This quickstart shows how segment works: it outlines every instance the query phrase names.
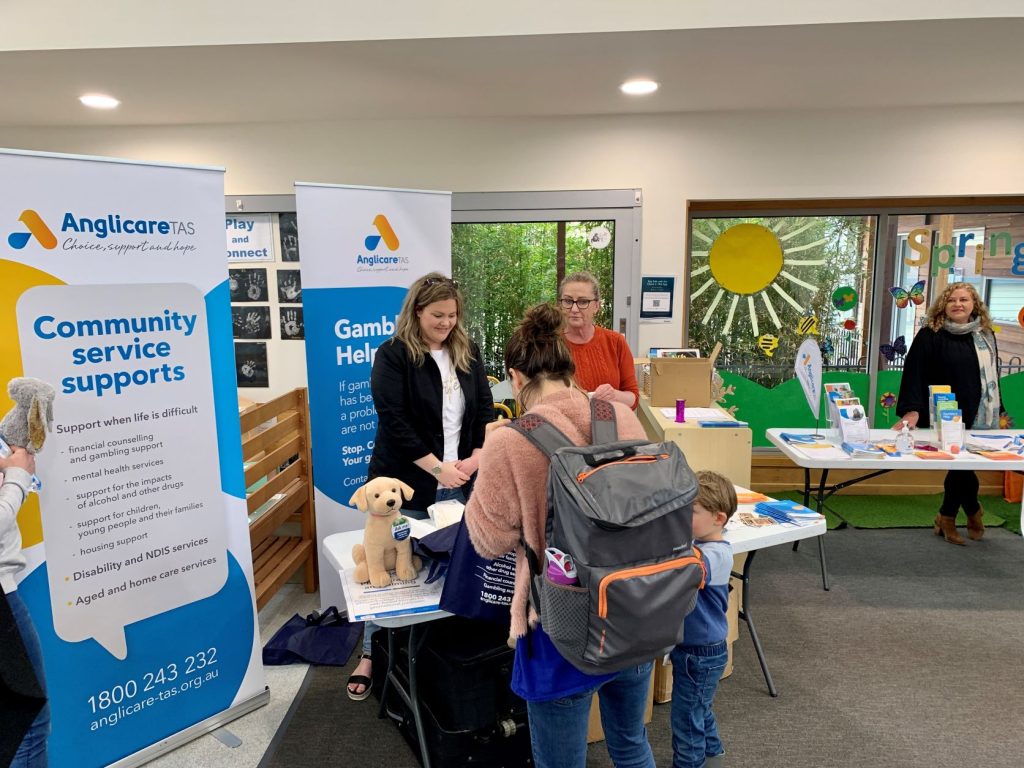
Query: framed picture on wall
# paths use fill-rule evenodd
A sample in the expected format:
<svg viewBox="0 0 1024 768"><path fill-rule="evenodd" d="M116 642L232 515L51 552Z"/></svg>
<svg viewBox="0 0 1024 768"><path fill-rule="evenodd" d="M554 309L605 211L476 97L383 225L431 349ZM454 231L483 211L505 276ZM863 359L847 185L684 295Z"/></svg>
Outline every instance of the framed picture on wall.
<svg viewBox="0 0 1024 768"><path fill-rule="evenodd" d="M284 304L302 304L301 285L301 275L300 270L287 269L277 270L278 302Z"/></svg>
<svg viewBox="0 0 1024 768"><path fill-rule="evenodd" d="M304 340L304 332L303 309L300 307L279 307L280 336L282 340Z"/></svg>
<svg viewBox="0 0 1024 768"><path fill-rule="evenodd" d="M269 301L267 270L263 268L253 269L229 269L229 281L230 299L231 303L248 302L265 302Z"/></svg>
<svg viewBox="0 0 1024 768"><path fill-rule="evenodd" d="M266 306L232 306L233 336L237 339L271 339L270 308Z"/></svg>
<svg viewBox="0 0 1024 768"><path fill-rule="evenodd" d="M285 262L295 262L299 261L299 246L297 226L297 217L296 213L281 213L279 216L279 225L281 245L281 259Z"/></svg>
<svg viewBox="0 0 1024 768"><path fill-rule="evenodd" d="M260 342L236 342L235 347L237 387L269 387L269 376L267 360L267 344Z"/></svg>

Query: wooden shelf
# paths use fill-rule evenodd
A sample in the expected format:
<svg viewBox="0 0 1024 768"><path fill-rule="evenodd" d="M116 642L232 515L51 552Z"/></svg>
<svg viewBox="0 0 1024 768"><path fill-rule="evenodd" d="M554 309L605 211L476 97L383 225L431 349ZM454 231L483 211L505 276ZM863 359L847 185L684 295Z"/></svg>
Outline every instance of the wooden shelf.
<svg viewBox="0 0 1024 768"><path fill-rule="evenodd" d="M259 509L261 514L251 520L249 528L252 553L257 608L261 609L293 574L304 568L304 587L308 593L317 589L315 518L313 506L310 448L308 400L307 390L302 387L266 403L252 405L240 414L243 454L247 492L247 508L250 516ZM286 523L298 528L299 535L284 534L280 529Z"/></svg>

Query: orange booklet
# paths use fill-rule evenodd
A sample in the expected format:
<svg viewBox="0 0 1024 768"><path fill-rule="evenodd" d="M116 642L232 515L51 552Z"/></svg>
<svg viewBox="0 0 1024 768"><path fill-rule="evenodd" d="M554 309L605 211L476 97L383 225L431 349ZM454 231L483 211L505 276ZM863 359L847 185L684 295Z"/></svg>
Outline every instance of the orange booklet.
<svg viewBox="0 0 1024 768"><path fill-rule="evenodd" d="M1004 451L979 451L978 454L992 460L1001 461L1017 461L1024 460L1024 456L1015 453Z"/></svg>
<svg viewBox="0 0 1024 768"><path fill-rule="evenodd" d="M952 454L941 451L915 451L914 455L921 459L932 460L952 460L955 458Z"/></svg>
<svg viewBox="0 0 1024 768"><path fill-rule="evenodd" d="M769 497L761 493L750 491L750 492L737 493L737 504L752 504L769 501Z"/></svg>

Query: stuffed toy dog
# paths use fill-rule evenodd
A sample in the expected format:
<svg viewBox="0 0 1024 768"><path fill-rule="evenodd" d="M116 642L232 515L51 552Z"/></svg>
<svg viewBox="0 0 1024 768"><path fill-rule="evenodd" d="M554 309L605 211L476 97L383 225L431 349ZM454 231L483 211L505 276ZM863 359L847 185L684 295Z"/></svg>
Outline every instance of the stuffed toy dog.
<svg viewBox="0 0 1024 768"><path fill-rule="evenodd" d="M54 389L50 384L35 378L20 377L11 379L8 385L8 394L15 403L15 407L6 414L0 422L0 435L10 446L23 446L30 454L36 454L41 450L45 441L47 431L52 431L53 413Z"/></svg>
<svg viewBox="0 0 1024 768"><path fill-rule="evenodd" d="M403 500L413 497L413 489L405 483L391 477L378 477L369 481L355 492L349 503L367 514L363 544L354 545L352 553L356 566L354 577L357 582L364 583L368 581L375 587L384 587L391 584L390 570L395 570L399 580L414 580L422 564L420 559L412 554L412 546L408 522L399 514Z"/></svg>

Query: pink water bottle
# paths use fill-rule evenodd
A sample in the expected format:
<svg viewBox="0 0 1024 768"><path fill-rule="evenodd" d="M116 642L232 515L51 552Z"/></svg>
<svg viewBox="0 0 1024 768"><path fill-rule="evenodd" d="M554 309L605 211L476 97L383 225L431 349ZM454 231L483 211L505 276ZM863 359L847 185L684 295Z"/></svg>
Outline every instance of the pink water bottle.
<svg viewBox="0 0 1024 768"><path fill-rule="evenodd" d="M547 548L545 552L547 563L547 579L553 583L565 585L578 585L577 572L571 556L556 548Z"/></svg>

